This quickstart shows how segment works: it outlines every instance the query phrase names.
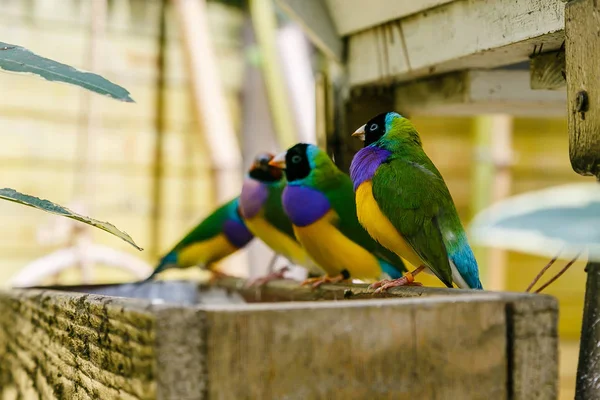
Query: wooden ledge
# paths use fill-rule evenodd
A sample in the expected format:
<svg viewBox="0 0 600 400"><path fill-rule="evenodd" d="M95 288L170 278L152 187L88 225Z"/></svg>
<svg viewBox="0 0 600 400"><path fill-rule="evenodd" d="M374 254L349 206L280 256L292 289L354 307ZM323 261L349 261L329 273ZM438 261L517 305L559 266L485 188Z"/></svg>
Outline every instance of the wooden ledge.
<svg viewBox="0 0 600 400"><path fill-rule="evenodd" d="M507 398L521 400L557 398L558 375L557 300L543 295L415 287L397 288L376 296L363 285L324 285L315 291L292 281L274 281L261 288L245 288L242 279L226 278L211 286L177 280L137 284L54 287L63 291L36 288L0 291L0 392L0 398L204 399L209 398L371 398L382 395L403 398L431 398L437 396L461 399ZM140 297L129 298L94 295L98 292Z"/></svg>

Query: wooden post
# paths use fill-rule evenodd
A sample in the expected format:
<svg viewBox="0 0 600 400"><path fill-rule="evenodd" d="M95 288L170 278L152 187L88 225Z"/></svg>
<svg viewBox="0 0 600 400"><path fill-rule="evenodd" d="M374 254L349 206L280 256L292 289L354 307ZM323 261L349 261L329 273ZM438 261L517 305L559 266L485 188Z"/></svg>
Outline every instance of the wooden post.
<svg viewBox="0 0 600 400"><path fill-rule="evenodd" d="M570 157L573 169L581 175L594 175L600 179L600 71L598 65L600 50L600 37L597 30L600 25L600 4L595 0L575 0L567 3L565 10L565 30L566 38L565 47ZM587 399L598 398L600 391L600 328L598 321L600 313L600 264L589 262L586 269L588 274L585 298L575 399Z"/></svg>

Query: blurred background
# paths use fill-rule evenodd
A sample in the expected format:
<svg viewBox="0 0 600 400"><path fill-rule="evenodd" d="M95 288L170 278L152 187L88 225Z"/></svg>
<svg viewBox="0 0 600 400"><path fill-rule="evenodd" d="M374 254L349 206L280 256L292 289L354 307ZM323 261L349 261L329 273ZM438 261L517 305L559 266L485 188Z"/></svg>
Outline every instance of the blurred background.
<svg viewBox="0 0 600 400"><path fill-rule="evenodd" d="M138 104L124 104L68 86L0 73L0 161L2 186L54 201L124 229L146 250L142 252L103 232L4 201L0 206L0 283L5 284L65 284L133 281L147 275L160 256L220 203L238 194L244 171L257 151L278 151L296 141L315 142L329 148L336 145L323 125L323 81L329 66L302 30L271 2L220 1L106 0L0 0L0 41L26 47L36 53L82 69L94 71L127 88ZM566 118L514 118L509 115L451 116L416 116L412 118L423 139L425 150L444 176L466 226L476 212L505 197L564 183L588 181L573 172L569 163ZM585 276L582 259L547 291L560 301L561 387L563 398L572 398L583 304ZM549 259L478 247L477 254L487 289L522 291ZM272 252L256 240L244 250L224 261L223 270L239 276L255 275L266 268ZM90 259L84 251L97 244L117 251L112 261ZM199 278L202 272L192 269L185 271L166 271L165 278ZM435 279L424 278L422 283L439 286ZM72 258L65 255L64 249L72 249ZM565 264L558 262L550 275Z"/></svg>

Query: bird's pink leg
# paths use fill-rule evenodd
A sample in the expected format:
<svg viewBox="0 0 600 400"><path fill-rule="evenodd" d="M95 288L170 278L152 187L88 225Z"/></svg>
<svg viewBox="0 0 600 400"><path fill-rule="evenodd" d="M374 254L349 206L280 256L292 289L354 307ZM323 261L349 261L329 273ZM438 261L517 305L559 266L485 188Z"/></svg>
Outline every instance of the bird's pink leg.
<svg viewBox="0 0 600 400"><path fill-rule="evenodd" d="M326 283L337 283L346 280L346 277L342 274L340 274L333 277L331 277L327 275L321 277L311 278L307 279L301 283L302 286L306 285L311 284L312 288L317 288L323 284Z"/></svg>
<svg viewBox="0 0 600 400"><path fill-rule="evenodd" d="M372 289L376 289L374 293L379 293L385 291L391 287L406 286L422 286L422 284L414 281L414 276L422 272L425 267L421 266L410 272L406 273L403 277L397 279L391 280L384 280L376 282L368 287Z"/></svg>
<svg viewBox="0 0 600 400"><path fill-rule="evenodd" d="M284 279L284 273L290 270L288 266L285 266L278 271L270 273L267 275L247 282L245 286L248 287L257 286L259 287L264 285L271 281Z"/></svg>

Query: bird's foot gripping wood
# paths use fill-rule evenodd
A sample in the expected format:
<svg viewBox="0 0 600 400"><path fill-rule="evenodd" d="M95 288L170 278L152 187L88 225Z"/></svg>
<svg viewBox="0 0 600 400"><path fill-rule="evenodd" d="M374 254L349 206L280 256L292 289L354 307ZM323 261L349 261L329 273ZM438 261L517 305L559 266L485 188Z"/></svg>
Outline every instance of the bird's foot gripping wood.
<svg viewBox="0 0 600 400"><path fill-rule="evenodd" d="M422 284L418 282L414 282L414 276L421 272L425 268L421 266L413 271L412 272L408 272L402 277L397 279L391 280L387 280L387 279L376 282L369 286L370 289L376 289L374 293L380 293L388 289L393 287L404 286L422 286Z"/></svg>
<svg viewBox="0 0 600 400"><path fill-rule="evenodd" d="M325 283L336 283L344 281L348 279L344 274L340 274L333 277L326 275L321 277L311 278L304 280L301 284L302 286L310 284L313 289L318 287Z"/></svg>
<svg viewBox="0 0 600 400"><path fill-rule="evenodd" d="M287 266L285 266L278 271L270 273L263 277L248 281L245 286L247 287L251 287L255 286L259 287L264 285L271 281L285 279L284 276L285 272L287 272L291 269Z"/></svg>

